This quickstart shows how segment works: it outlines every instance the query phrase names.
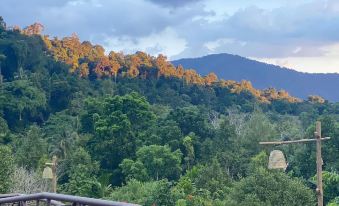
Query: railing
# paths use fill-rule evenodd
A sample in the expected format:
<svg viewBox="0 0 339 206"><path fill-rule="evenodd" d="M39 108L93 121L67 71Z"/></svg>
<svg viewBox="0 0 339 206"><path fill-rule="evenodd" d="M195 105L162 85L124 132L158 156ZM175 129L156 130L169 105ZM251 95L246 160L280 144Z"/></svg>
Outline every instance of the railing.
<svg viewBox="0 0 339 206"><path fill-rule="evenodd" d="M87 206L85 205L92 206L139 206L139 205L128 203L118 202L98 199L83 197L75 196L60 194L52 193L48 193L44 192L44 193L31 194L27 195L17 194L8 194L0 195L0 206L11 205L23 206L34 205L38 206L42 202L48 206ZM30 204L27 203L30 202Z"/></svg>

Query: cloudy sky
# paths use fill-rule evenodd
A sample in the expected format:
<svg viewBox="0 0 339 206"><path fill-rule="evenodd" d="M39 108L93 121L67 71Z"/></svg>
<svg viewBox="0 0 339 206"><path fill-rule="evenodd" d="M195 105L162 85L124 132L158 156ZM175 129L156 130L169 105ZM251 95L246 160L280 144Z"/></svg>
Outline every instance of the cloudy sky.
<svg viewBox="0 0 339 206"><path fill-rule="evenodd" d="M8 25L18 25L23 27L38 21L46 27L44 33L60 37L69 35L74 32L78 34L82 40L89 40L95 43L103 45L107 50L122 51L129 53L141 50L155 55L163 52L172 60L185 57L195 57L215 53L231 53L287 67L306 72L339 72L339 0L333 0L175 0L28 0L0 0L0 15L3 16Z"/></svg>

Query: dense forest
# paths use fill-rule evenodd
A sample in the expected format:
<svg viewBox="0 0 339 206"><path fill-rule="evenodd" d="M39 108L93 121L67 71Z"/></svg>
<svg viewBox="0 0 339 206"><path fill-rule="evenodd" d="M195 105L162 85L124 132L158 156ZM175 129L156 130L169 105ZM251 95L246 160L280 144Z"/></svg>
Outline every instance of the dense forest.
<svg viewBox="0 0 339 206"><path fill-rule="evenodd" d="M258 141L312 138L317 120L322 121L323 135L333 138L323 143L324 179L324 198L327 205L339 205L339 103L331 103L318 96L311 96L306 100L295 99L286 92L273 89L257 90L247 81L237 82L229 80L221 80L213 73L202 77L194 70L172 65L163 54L155 57L142 52L127 55L116 52L106 52L102 46L94 45L87 41L81 42L75 34L61 39L41 35L43 26L37 23L23 29L7 26L1 17L0 27L0 193L31 193L50 190L50 182L41 178L45 162L49 162L54 154L58 157L58 192L68 194L100 198L149 205L205 206L212 205L287 206L316 205L315 182L315 147L313 143L296 145L272 146L260 146ZM289 163L286 171L267 169L268 155L275 148L284 152Z"/></svg>

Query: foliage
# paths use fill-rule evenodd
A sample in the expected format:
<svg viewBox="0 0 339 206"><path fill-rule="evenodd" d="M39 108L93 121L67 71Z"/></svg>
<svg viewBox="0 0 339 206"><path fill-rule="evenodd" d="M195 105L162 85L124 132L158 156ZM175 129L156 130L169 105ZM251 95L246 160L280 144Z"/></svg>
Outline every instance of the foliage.
<svg viewBox="0 0 339 206"><path fill-rule="evenodd" d="M331 202L333 201L334 203L335 198L339 196L339 175L335 172L333 172L323 171L323 184L324 198L324 202L326 203ZM317 176L313 176L315 177L312 177L312 181L315 185Z"/></svg>
<svg viewBox="0 0 339 206"><path fill-rule="evenodd" d="M328 204L326 205L329 206L338 206L339 204L339 197L337 197Z"/></svg>
<svg viewBox="0 0 339 206"><path fill-rule="evenodd" d="M0 158L1 156L0 163L0 193L6 193L10 191L10 187L12 183L11 180L11 176L14 170L14 160L11 149L10 147L2 145L0 145Z"/></svg>
<svg viewBox="0 0 339 206"><path fill-rule="evenodd" d="M230 194L230 198L234 203L234 205L253 205L249 200L253 201L260 205L314 205L315 197L311 190L304 186L300 180L292 179L285 174L279 171L275 172L269 172L263 169L259 169L257 172L243 179L236 183Z"/></svg>
<svg viewBox="0 0 339 206"><path fill-rule="evenodd" d="M13 125L13 123L20 123L23 119L23 114L29 118L38 115L39 110L43 109L46 105L46 98L43 92L32 84L29 80L16 80L15 81L9 82L4 83L3 87L4 91L0 95L1 107L3 108L5 116L7 116L11 120L10 125ZM14 120L13 117L18 117Z"/></svg>
<svg viewBox="0 0 339 206"><path fill-rule="evenodd" d="M62 189L65 193L81 196L94 197L100 197L101 195L101 185L95 177L90 174L87 170L87 169L86 165L79 165L75 167L74 167L70 176L69 180L70 181L66 183Z"/></svg>
<svg viewBox="0 0 339 206"><path fill-rule="evenodd" d="M141 181L147 181L149 178L149 176L145 167L143 163L138 160L136 161L134 161L130 159L124 159L120 165L121 168L126 180L128 180L135 179Z"/></svg>
<svg viewBox="0 0 339 206"><path fill-rule="evenodd" d="M103 99L88 99L86 107L87 111L82 117L83 126L85 126L84 130L91 131L94 135L88 142L87 147L93 157L101 163L102 168L109 170L117 170L119 165L124 158L132 157L135 155L136 149L137 138L143 130L147 129L154 119L154 115L150 110L148 102L142 97L132 92L131 94L123 96L107 97Z"/></svg>
<svg viewBox="0 0 339 206"><path fill-rule="evenodd" d="M181 170L181 165L180 167L182 153L178 150L172 152L168 146L151 145L149 146L145 146L140 148L136 153L137 159L136 161L125 159L121 165L123 172L128 177L139 177L141 180L147 178L148 175L152 180L157 180L165 178L172 179L176 179L179 177Z"/></svg>
<svg viewBox="0 0 339 206"><path fill-rule="evenodd" d="M43 136L41 130L38 126L34 125L29 128L29 129L25 135L20 139L18 141L14 150L15 152L15 157L16 163L20 166L35 170L39 168L39 166L43 166L44 165L39 165L41 160L47 155L47 145L46 141L42 138Z"/></svg>
<svg viewBox="0 0 339 206"><path fill-rule="evenodd" d="M145 182L145 183L135 180L131 180L125 185L119 188L115 188L111 194L110 193L109 199L119 201L132 203L144 205L164 205L162 206L170 205L174 205L174 201L172 196L170 192L170 183L165 180Z"/></svg>

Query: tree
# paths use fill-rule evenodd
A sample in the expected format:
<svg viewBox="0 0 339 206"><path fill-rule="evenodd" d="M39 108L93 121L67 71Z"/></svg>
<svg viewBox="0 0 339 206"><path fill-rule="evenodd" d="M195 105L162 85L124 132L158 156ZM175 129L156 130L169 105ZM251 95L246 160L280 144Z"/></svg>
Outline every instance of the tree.
<svg viewBox="0 0 339 206"><path fill-rule="evenodd" d="M138 161L139 160L135 161L128 159L124 159L120 165L119 165L121 168L126 180L136 179L137 180L141 181L145 181L149 179L146 168L145 167L142 162Z"/></svg>
<svg viewBox="0 0 339 206"><path fill-rule="evenodd" d="M115 84L117 80L117 76L119 71L121 67L121 65L123 62L123 57L121 57L121 54L116 53L112 51L111 51L108 56L111 69L111 74L114 74L114 78Z"/></svg>
<svg viewBox="0 0 339 206"><path fill-rule="evenodd" d="M15 159L17 164L30 170L34 170L38 169L41 160L45 158L47 155L47 145L46 141L42 138L44 136L41 130L38 126L34 125L29 128L29 129L23 137L17 142L14 150L15 152Z"/></svg>
<svg viewBox="0 0 339 206"><path fill-rule="evenodd" d="M128 59L128 70L127 72L128 76L134 78L138 76L140 72L139 73L139 68L141 64L141 59L136 55L130 55Z"/></svg>
<svg viewBox="0 0 339 206"><path fill-rule="evenodd" d="M178 108L174 110L169 114L168 119L171 119L177 122L181 130L184 135L188 135L190 132L194 132L197 135L203 138L211 137L212 135L207 122L207 117L204 115L202 113L197 107L191 106L190 107Z"/></svg>
<svg viewBox="0 0 339 206"><path fill-rule="evenodd" d="M65 159L61 159L58 163L58 179L59 183L63 184L69 182L70 177L80 168L81 168L81 172L83 172L86 176L95 177L98 175L99 169L99 164L98 162L93 160L89 153L83 148L82 147L78 147Z"/></svg>
<svg viewBox="0 0 339 206"><path fill-rule="evenodd" d="M236 130L234 125L231 125L230 121L227 119L223 119L221 123L220 122L220 127L216 134L215 145L216 151L219 151L232 150L232 147L235 147L236 135Z"/></svg>
<svg viewBox="0 0 339 206"><path fill-rule="evenodd" d="M93 160L89 153L82 147L78 147L70 156L59 163L58 168L59 183L64 183L61 189L65 192L69 194L76 195L94 197L102 197L102 194L104 186L97 178L99 170L99 163Z"/></svg>
<svg viewBox="0 0 339 206"><path fill-rule="evenodd" d="M258 205L293 206L306 205L304 206L311 205L310 206L315 204L315 196L313 192L303 184L299 179L291 178L287 175L281 172L277 171L270 172L262 168L257 170L257 172L243 179L236 183L230 194L229 199L233 201L231 205L253 205L253 201Z"/></svg>
<svg viewBox="0 0 339 206"><path fill-rule="evenodd" d="M27 27L22 30L22 33L26 35L40 35L44 28L45 27L41 24L39 23L35 23Z"/></svg>
<svg viewBox="0 0 339 206"><path fill-rule="evenodd" d="M186 164L186 168L189 169L190 169L194 162L195 157L195 153L194 149L193 142L192 138L190 136L186 136L183 140L183 144L185 148L186 153L186 157L184 157L185 162Z"/></svg>
<svg viewBox="0 0 339 206"><path fill-rule="evenodd" d="M64 186L63 191L69 194L74 195L90 197L101 197L101 185L95 177L90 175L87 171L86 166L87 165L79 165L75 167L73 171L70 175L69 183L68 181Z"/></svg>
<svg viewBox="0 0 339 206"><path fill-rule="evenodd" d="M182 153L178 150L172 152L168 146L151 145L149 146L145 146L140 148L137 152L137 159L143 164L146 169L148 174L152 179L157 180L165 178L171 179L175 179L179 177L181 170L181 161Z"/></svg>
<svg viewBox="0 0 339 206"><path fill-rule="evenodd" d="M32 116L42 109L46 106L46 100L45 93L38 88L33 85L29 80L15 80L17 81L7 82L4 85L4 92L0 94L0 103L2 107L3 105L4 110L10 112L8 115L11 115L11 113L16 113L20 122L23 118L23 113L27 113Z"/></svg>
<svg viewBox="0 0 339 206"><path fill-rule="evenodd" d="M84 63L80 64L79 68L80 72L80 76L83 77L87 77L89 74L89 68L88 63Z"/></svg>
<svg viewBox="0 0 339 206"><path fill-rule="evenodd" d="M2 145L0 145L0 158L1 156L0 163L0 193L6 193L10 192L10 188L12 183L11 181L11 177L13 173L14 169L14 160L11 149L10 147Z"/></svg>
<svg viewBox="0 0 339 206"><path fill-rule="evenodd" d="M169 68L170 66L168 62L167 61L167 57L161 54L159 54L155 60L155 65L158 69L158 73L157 77L159 78L161 76L166 76L166 77L171 75Z"/></svg>
<svg viewBox="0 0 339 206"><path fill-rule="evenodd" d="M316 103L321 104L325 103L325 99L323 97L316 95L312 95L308 96L308 101L315 104Z"/></svg>
<svg viewBox="0 0 339 206"><path fill-rule="evenodd" d="M328 204L326 205L329 206L338 206L339 204L339 196L338 196Z"/></svg>
<svg viewBox="0 0 339 206"><path fill-rule="evenodd" d="M99 76L97 77L111 76L111 68L110 63L108 58L104 56L100 60L97 64L94 70L95 70L95 73Z"/></svg>
<svg viewBox="0 0 339 206"><path fill-rule="evenodd" d="M101 162L101 166L106 169L113 170L117 169L122 160L131 157L135 156L137 136L142 135L140 133L148 128L154 122L155 118L154 114L150 111L150 106L146 99L135 93L128 94L130 95L121 96L107 97L103 99L88 99L87 110L87 114L83 115L82 120L83 124L82 125L87 131L91 131L94 135L92 139L88 142L87 146L94 158Z"/></svg>
<svg viewBox="0 0 339 206"><path fill-rule="evenodd" d="M227 201L220 203L227 198L227 194L229 193L229 189L232 184L232 182L226 171L221 166L219 162L214 158L209 164L203 165L199 165L195 166L179 179L176 185L173 187L172 192L178 199L177 204L180 203L184 205L226 205Z"/></svg>
<svg viewBox="0 0 339 206"><path fill-rule="evenodd" d="M323 171L323 184L324 196L324 200L325 204L335 200L335 198L339 196L339 174L335 172L333 172ZM317 180L316 174L312 179L313 183L316 184L316 178Z"/></svg>
<svg viewBox="0 0 339 206"><path fill-rule="evenodd" d="M1 66L2 62L4 62L6 58L6 56L2 54L0 54L0 86L2 86L3 82L2 67Z"/></svg>
<svg viewBox="0 0 339 206"><path fill-rule="evenodd" d="M191 176L192 180L197 188L205 189L205 190L209 191L210 195L212 199L224 199L227 193L226 192L231 185L232 181L228 174L226 168L222 167L222 166L216 158L213 158L209 164L206 164L199 168L199 165L197 171L193 172L195 170L192 170Z"/></svg>
<svg viewBox="0 0 339 206"><path fill-rule="evenodd" d="M218 81L218 78L215 73L209 73L205 78L205 84L207 85L211 85L213 83Z"/></svg>
<svg viewBox="0 0 339 206"><path fill-rule="evenodd" d="M65 112L61 112L50 116L44 127L44 132L49 146L48 149L50 154L58 156L60 158L65 158L71 153L75 150L76 143L79 139L79 135L77 130L79 126L76 117L71 116L64 113Z"/></svg>
<svg viewBox="0 0 339 206"><path fill-rule="evenodd" d="M184 74L184 78L187 84L196 84L200 85L204 84L204 80L196 71L192 69L187 69L189 70L185 70Z"/></svg>
<svg viewBox="0 0 339 206"><path fill-rule="evenodd" d="M8 143L10 140L10 131L7 124L6 120L1 117L0 118L0 144L4 143Z"/></svg>
<svg viewBox="0 0 339 206"><path fill-rule="evenodd" d="M88 145L91 152L101 163L102 167L108 169L113 170L117 168L119 163L125 158L133 155L135 148L135 136L131 128L131 123L125 114L120 111L116 111L109 114L109 116L104 115L100 116L96 116L95 124L94 126L95 130L94 137L89 141Z"/></svg>
<svg viewBox="0 0 339 206"><path fill-rule="evenodd" d="M143 138L143 143L146 145L158 144L159 145L169 145L172 150L175 150L179 148L181 144L183 137L182 133L178 125L178 123L172 120L162 119L164 120L158 119L157 124L156 124L149 129L142 138Z"/></svg>
<svg viewBox="0 0 339 206"><path fill-rule="evenodd" d="M142 182L135 180L131 180L125 185L121 187L117 188L112 192L108 198L116 201L120 201L138 204L144 205L165 206L169 206L174 205L174 198L171 194L170 187L170 183L165 180L156 181Z"/></svg>
<svg viewBox="0 0 339 206"><path fill-rule="evenodd" d="M185 72L183 66L182 65L178 65L176 69L176 73L177 77L182 79L184 75Z"/></svg>
<svg viewBox="0 0 339 206"><path fill-rule="evenodd" d="M0 16L0 28L1 30L5 30L6 28L6 24L2 16Z"/></svg>
<svg viewBox="0 0 339 206"><path fill-rule="evenodd" d="M46 97L48 93L48 97L49 95L48 104L53 112L58 112L63 110L67 108L68 107L71 100L72 96L71 86L68 81L65 81L62 76L58 76L54 75L56 76L52 76L49 87L51 87L46 95Z"/></svg>
<svg viewBox="0 0 339 206"><path fill-rule="evenodd" d="M240 140L241 145L248 151L246 153L250 156L252 156L260 152L261 149L259 144L257 144L258 142L263 141L267 141L272 139L277 136L276 131L273 125L265 114L259 111L256 111L251 115L249 120L247 121L244 133Z"/></svg>

